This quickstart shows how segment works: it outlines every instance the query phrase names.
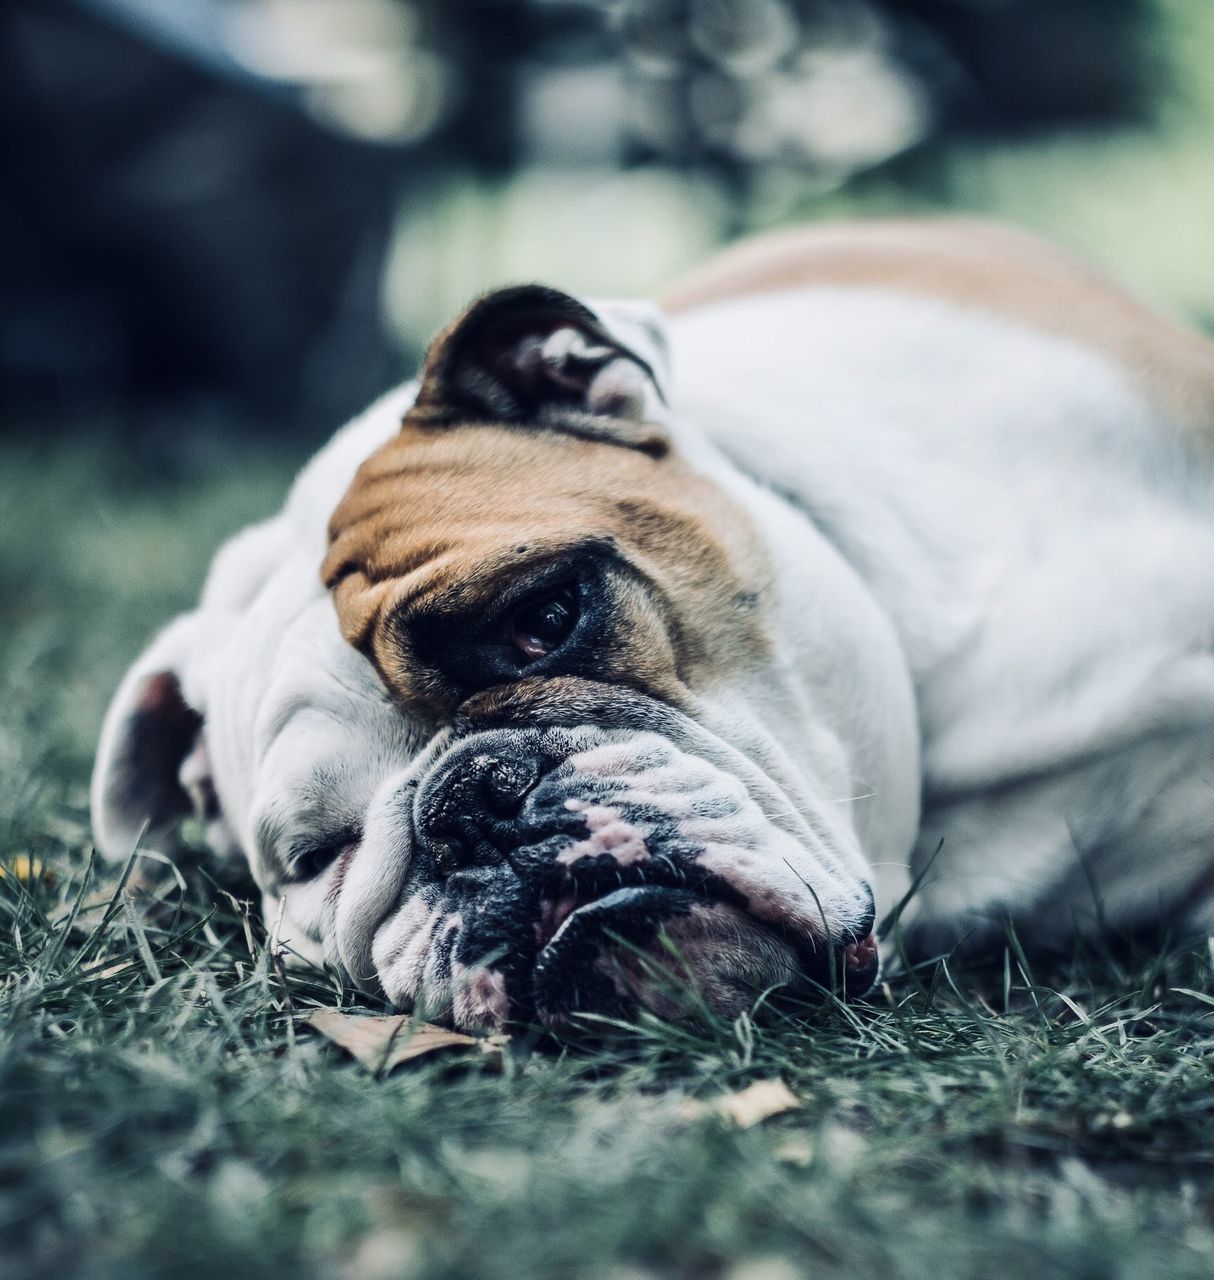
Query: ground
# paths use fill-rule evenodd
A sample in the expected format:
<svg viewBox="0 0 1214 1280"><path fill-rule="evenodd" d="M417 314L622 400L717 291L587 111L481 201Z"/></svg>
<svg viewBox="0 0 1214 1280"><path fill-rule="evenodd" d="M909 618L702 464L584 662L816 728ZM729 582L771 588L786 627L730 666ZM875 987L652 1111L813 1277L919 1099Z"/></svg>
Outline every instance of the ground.
<svg viewBox="0 0 1214 1280"><path fill-rule="evenodd" d="M195 868L159 887L160 906L116 889L122 869L91 866L85 792L99 716L123 668L156 624L190 602L217 539L280 500L294 460L229 443L150 476L125 447L62 440L0 445L0 865L0 1275L18 1277L380 1277L784 1280L788 1277L1160 1277L1214 1276L1214 1006L1211 953L1205 946L1077 955L1052 972L1034 971L1010 949L1004 970L980 974L942 962L878 991L870 1004L764 1007L732 1024L641 1025L598 1044L555 1045L521 1034L500 1063L479 1054L430 1057L377 1077L302 1024L315 1007L359 1007L331 974L282 972L243 893ZM802 1105L748 1128L689 1103L779 1077Z"/></svg>

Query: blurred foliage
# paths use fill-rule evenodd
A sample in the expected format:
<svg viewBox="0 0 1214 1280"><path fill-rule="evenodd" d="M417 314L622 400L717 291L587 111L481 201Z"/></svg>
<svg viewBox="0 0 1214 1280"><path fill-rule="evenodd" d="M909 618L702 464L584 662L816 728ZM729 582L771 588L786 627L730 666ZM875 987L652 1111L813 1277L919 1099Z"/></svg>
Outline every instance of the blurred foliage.
<svg viewBox="0 0 1214 1280"><path fill-rule="evenodd" d="M0 272L10 284L0 308L1 421L88 422L98 413L163 430L262 421L313 441L407 369L430 333L489 283L531 277L598 294L648 291L737 233L795 219L961 208L1008 217L1074 246L1153 301L1192 317L1214 317L1214 247L1214 5L1206 0L407 0L9 0L0 15L0 134L6 138L6 201L0 204Z"/></svg>
<svg viewBox="0 0 1214 1280"><path fill-rule="evenodd" d="M886 154L815 150L783 143L742 155L749 130L667 131L665 152L657 137L680 112L656 110L628 78L628 162L601 146L596 162L562 163L552 132L582 138L583 156L594 131L584 117L601 108L602 94L566 92L569 107L522 163L501 170L435 173L403 199L385 281L388 311L399 334L415 346L479 290L500 279L543 278L591 293L644 293L659 287L721 242L741 232L799 220L964 210L1008 219L1069 245L1154 304L1192 321L1214 323L1214 273L1200 267L1214 258L1214 4L1201 0L1044 4L940 1L888 5L784 5L780 12L799 14L798 42L757 73L739 50L719 55L731 75L780 81L790 59L812 83L817 65L807 13L831 13L854 45L837 36L830 57L857 58L876 78L831 101L820 127L794 112L804 138L836 136L831 124L855 128L854 112L895 82L905 114L898 125L891 98ZM625 43L627 76L651 78L677 64L664 101L698 102L694 82L708 56L689 34L689 15L716 15L721 46L727 18L754 5L663 3L613 6ZM667 50L655 67L644 52L656 44Z"/></svg>

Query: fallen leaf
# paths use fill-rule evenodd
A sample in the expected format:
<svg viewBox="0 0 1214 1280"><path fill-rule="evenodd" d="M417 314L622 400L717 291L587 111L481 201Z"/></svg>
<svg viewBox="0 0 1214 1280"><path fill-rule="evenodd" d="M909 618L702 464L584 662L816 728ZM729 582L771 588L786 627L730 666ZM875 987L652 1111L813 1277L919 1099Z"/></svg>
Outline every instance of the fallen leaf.
<svg viewBox="0 0 1214 1280"><path fill-rule="evenodd" d="M732 1121L740 1128L748 1128L778 1114L800 1109L801 1104L782 1079L776 1078L756 1082L743 1089L701 1101L693 1100L683 1106L682 1113L687 1119L711 1113Z"/></svg>
<svg viewBox="0 0 1214 1280"><path fill-rule="evenodd" d="M319 1010L305 1019L305 1023L348 1052L373 1074L385 1073L404 1062L439 1051L460 1048L476 1048L486 1055L499 1059L508 1036L475 1037L429 1024L415 1024L410 1015L377 1016L345 1013L339 1010Z"/></svg>
<svg viewBox="0 0 1214 1280"><path fill-rule="evenodd" d="M788 1260L777 1256L744 1259L734 1264L725 1275L725 1280L798 1280L806 1273Z"/></svg>
<svg viewBox="0 0 1214 1280"><path fill-rule="evenodd" d="M134 968L134 961L129 960L113 963L107 963L104 959L84 966L81 971L88 981L107 979Z"/></svg>
<svg viewBox="0 0 1214 1280"><path fill-rule="evenodd" d="M423 1250L423 1239L417 1232L402 1228L390 1227L376 1231L365 1237L356 1245L352 1254L338 1269L336 1274L343 1280L399 1280L403 1276L414 1275L419 1268Z"/></svg>

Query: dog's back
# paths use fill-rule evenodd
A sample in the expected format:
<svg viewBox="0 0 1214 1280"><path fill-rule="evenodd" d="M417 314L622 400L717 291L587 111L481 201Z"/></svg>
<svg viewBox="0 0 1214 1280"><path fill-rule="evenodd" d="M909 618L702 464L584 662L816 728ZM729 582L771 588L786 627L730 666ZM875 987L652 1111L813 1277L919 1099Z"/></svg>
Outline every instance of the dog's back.
<svg viewBox="0 0 1214 1280"><path fill-rule="evenodd" d="M1214 343L1179 327L1067 253L1016 229L974 219L953 218L828 224L777 231L742 240L668 287L661 302L672 316L747 295L836 286L936 298L995 315L1090 347L1108 357L1175 421L1214 446Z"/></svg>

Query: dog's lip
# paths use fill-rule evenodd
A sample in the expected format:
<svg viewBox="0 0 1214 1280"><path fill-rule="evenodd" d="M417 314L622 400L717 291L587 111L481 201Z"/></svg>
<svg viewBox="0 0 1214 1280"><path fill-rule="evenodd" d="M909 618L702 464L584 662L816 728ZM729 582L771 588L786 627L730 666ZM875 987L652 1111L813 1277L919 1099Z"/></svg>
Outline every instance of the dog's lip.
<svg viewBox="0 0 1214 1280"><path fill-rule="evenodd" d="M641 881L596 889L571 887L559 897L543 899L540 920L537 926L538 954L543 955L565 932L574 916L596 909L602 910L625 902L643 891L677 891L690 892L707 903L715 903L717 899L688 885L672 886Z"/></svg>
<svg viewBox="0 0 1214 1280"><path fill-rule="evenodd" d="M711 876L701 876L680 868L668 858L661 858L638 867L622 868L612 860L609 864L591 866L568 874L556 891L540 898L540 916L535 926L538 951L542 954L567 927L570 919L585 909L596 905L626 889L678 890L690 893L709 904L718 903L728 904L736 897L732 905L745 909L745 901Z"/></svg>
<svg viewBox="0 0 1214 1280"><path fill-rule="evenodd" d="M597 899L581 897L575 889L570 889L558 898L546 898L542 900L540 920L536 925L538 948L541 953L563 930L569 918L581 907Z"/></svg>

